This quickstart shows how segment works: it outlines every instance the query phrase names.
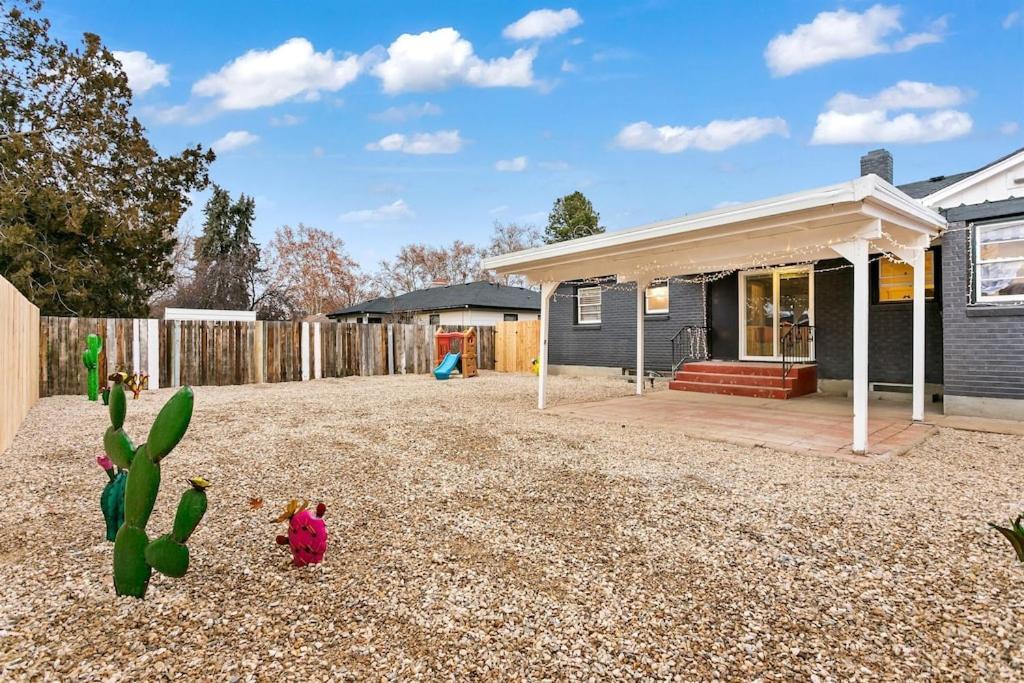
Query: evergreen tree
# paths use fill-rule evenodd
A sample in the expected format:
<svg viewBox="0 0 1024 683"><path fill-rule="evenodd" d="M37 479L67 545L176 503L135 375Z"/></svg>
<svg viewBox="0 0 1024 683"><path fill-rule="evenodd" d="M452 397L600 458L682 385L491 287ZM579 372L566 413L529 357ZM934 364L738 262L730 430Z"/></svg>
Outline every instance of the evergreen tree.
<svg viewBox="0 0 1024 683"><path fill-rule="evenodd" d="M189 192L205 188L213 153L196 146L171 157L160 157L151 146L140 123L129 114L133 97L121 65L95 34L85 34L78 50L50 36L50 23L40 16L40 3L32 0L0 0L0 272L46 314L89 316L138 316L147 314L149 299L172 281L170 257L175 247L175 227L189 205Z"/></svg>
<svg viewBox="0 0 1024 683"><path fill-rule="evenodd" d="M549 244L605 232L603 228L599 223L599 213L595 211L590 201L580 191L576 191L556 200L549 215L548 224L545 230L545 242Z"/></svg>
<svg viewBox="0 0 1024 683"><path fill-rule="evenodd" d="M260 248L253 238L252 230L255 214L255 200L242 193L237 201L233 201L229 192L214 184L212 194L204 208L204 221L202 235L196 240L194 258L196 265L192 282L179 298L178 303L191 307L251 310L257 306L263 288L265 271L260 265Z"/></svg>

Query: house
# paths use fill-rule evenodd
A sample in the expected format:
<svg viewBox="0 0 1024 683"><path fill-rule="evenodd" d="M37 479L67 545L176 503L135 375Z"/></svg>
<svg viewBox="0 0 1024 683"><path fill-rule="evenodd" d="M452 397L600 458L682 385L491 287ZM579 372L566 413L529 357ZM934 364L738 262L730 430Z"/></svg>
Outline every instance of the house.
<svg viewBox="0 0 1024 683"><path fill-rule="evenodd" d="M865 450L869 396L902 391L910 395L913 420L923 420L925 403L941 396L945 413L1024 419L1024 148L977 170L894 187L892 183L893 156L878 149L861 158L861 176L848 182L486 259L484 266L501 274L521 274L542 286L541 363L538 404L542 408L549 364L586 371L657 370L674 373L673 389L784 398L818 390L853 395L853 451Z"/></svg>
<svg viewBox="0 0 1024 683"><path fill-rule="evenodd" d="M434 286L393 297L378 297L331 313L327 316L335 321L360 323L411 322L422 324L462 326L475 325L493 325L501 321L538 320L540 310L540 299L538 291L486 282L477 282L455 285L436 282Z"/></svg>

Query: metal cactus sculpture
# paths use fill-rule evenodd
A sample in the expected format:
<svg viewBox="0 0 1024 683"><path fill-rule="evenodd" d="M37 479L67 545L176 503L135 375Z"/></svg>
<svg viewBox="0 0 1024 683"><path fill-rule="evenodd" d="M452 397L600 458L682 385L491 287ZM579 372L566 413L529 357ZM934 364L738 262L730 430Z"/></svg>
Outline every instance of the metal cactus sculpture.
<svg viewBox="0 0 1024 683"><path fill-rule="evenodd" d="M106 539L111 542L115 541L116 535L124 520L124 491L128 473L123 469L116 468L110 458L104 455L96 458L97 463L105 470L109 479L102 492L100 500L100 506L103 513L106 525Z"/></svg>
<svg viewBox="0 0 1024 683"><path fill-rule="evenodd" d="M127 403L123 382L116 381L111 388L109 408L111 423L104 436L104 445L107 455L114 464L128 471L124 495L124 521L115 537L113 568L116 594L141 598L145 595L153 568L169 577L182 577L189 567L189 551L185 544L206 512L207 500L205 490L210 484L202 478L189 479L191 486L181 497L171 532L151 542L146 533L146 526L153 511L160 483L160 463L182 439L189 425L195 396L189 387L183 387L167 401L152 425L147 442L136 447L123 429Z"/></svg>
<svg viewBox="0 0 1024 683"><path fill-rule="evenodd" d="M94 401L98 400L99 392L99 355L103 347L102 339L97 334L89 334L86 339L86 343L87 347L82 356L83 363L88 371L87 389L89 401Z"/></svg>

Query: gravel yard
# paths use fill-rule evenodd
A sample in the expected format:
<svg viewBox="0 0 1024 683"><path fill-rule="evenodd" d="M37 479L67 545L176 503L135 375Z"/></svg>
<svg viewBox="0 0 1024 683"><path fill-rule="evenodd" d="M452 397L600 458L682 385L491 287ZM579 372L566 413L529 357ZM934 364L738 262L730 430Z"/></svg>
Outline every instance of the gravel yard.
<svg viewBox="0 0 1024 683"><path fill-rule="evenodd" d="M536 413L534 377L484 373L480 378L439 383L427 376L352 378L288 384L197 388L195 417L183 442L163 463L163 483L149 530L151 538L168 531L186 478L200 474L211 480L209 511L190 542L193 566L182 580L155 575L146 601L115 597L98 498L106 477L94 463L108 419L104 408L81 397L47 398L33 409L0 467L0 679L238 680L579 678L696 679L1021 679L1024 675L1024 573L1007 543L984 524L1024 510L1020 473L1024 438L944 430L893 462L862 465L689 439L676 434ZM324 564L296 570L274 538L286 525L271 523L290 497L326 503L330 544ZM551 378L551 403L626 395L632 388L619 380ZM141 442L170 389L130 400L126 430ZM264 498L263 509L250 510L249 497Z"/></svg>

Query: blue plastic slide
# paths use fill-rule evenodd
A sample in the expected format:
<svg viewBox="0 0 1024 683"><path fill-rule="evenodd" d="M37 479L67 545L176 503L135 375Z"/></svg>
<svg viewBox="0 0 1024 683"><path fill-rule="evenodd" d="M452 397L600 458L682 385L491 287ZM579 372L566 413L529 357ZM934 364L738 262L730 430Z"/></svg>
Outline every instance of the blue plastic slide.
<svg viewBox="0 0 1024 683"><path fill-rule="evenodd" d="M436 379L441 380L445 380L449 379L452 372L458 363L460 358L461 353L447 353L445 357L439 365L433 371Z"/></svg>

